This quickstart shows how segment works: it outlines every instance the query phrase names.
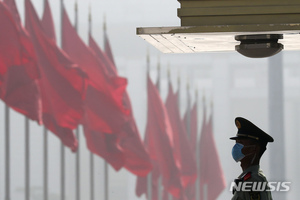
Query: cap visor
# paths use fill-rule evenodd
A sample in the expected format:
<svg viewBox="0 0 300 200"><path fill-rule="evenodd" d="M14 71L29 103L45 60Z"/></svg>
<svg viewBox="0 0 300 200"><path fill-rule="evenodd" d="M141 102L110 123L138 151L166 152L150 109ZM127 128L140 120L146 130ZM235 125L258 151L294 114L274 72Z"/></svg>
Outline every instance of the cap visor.
<svg viewBox="0 0 300 200"><path fill-rule="evenodd" d="M252 138L241 136L236 136L234 137L229 138L232 140L241 139L254 139Z"/></svg>

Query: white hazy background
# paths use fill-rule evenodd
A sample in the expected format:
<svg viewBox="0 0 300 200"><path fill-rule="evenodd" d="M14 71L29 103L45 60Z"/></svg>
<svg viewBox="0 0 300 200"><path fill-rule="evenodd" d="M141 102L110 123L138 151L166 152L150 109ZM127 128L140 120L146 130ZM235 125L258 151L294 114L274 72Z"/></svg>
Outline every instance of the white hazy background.
<svg viewBox="0 0 300 200"><path fill-rule="evenodd" d="M195 90L199 90L198 115L198 129L200 133L202 117L203 95L207 105L213 104L214 133L216 143L228 186L219 197L219 200L230 199L232 195L229 189L230 182L241 173L240 165L235 163L231 156L231 149L234 143L227 138L236 134L236 128L233 121L236 116L242 116L251 120L268 133L268 59L249 59L234 52L230 53L169 54L163 54L148 44L136 35L136 27L180 26L180 20L177 16L177 10L180 6L176 0L153 0L149 1L127 0L78 0L79 14L79 35L87 43L88 29L88 15L89 5L91 5L93 26L92 33L99 45L103 48L103 26L104 16L106 16L107 30L116 63L120 74L128 79L128 88L139 130L143 139L146 122L147 103L146 86L146 60L147 48L149 50L151 65L151 76L156 82L157 72L156 67L159 59L162 67L161 78L161 93L163 100L165 100L168 88L167 83L167 67L170 66L173 84L176 90L178 73L181 79L181 115L185 111L187 98L186 93L187 79L191 86L191 94L194 103ZM283 52L284 103L285 145L285 160L277 163L286 163L286 180L281 181L292 181L291 189L287 194L287 199L296 199L300 195L298 170L300 166L299 159L299 140L298 125L300 121L300 70L299 66L300 60L299 52ZM24 117L11 110L11 200L24 199ZM31 200L42 200L43 184L43 128L31 121L30 125L31 161ZM109 172L109 192L110 200L145 200L144 196L137 198L135 194L135 185L136 177L124 170L116 172L110 167ZM60 200L60 141L50 133L49 138L49 200ZM81 130L80 142L81 164L81 199L90 199L89 174L89 153L86 147L84 137ZM66 200L75 200L75 156L67 149L66 162ZM4 199L5 186L4 155L4 105L1 101L0 106L0 200ZM103 160L97 157L95 164L95 199L104 200ZM60 0L49 0L55 22L58 44L60 44ZM266 176L269 177L269 160L278 158L269 158L268 149L262 159L261 166ZM74 22L74 0L64 0L65 6L72 22ZM40 17L43 11L43 0L32 0L32 1ZM16 0L21 16L24 22L24 0ZM210 108L208 114L212 113Z"/></svg>

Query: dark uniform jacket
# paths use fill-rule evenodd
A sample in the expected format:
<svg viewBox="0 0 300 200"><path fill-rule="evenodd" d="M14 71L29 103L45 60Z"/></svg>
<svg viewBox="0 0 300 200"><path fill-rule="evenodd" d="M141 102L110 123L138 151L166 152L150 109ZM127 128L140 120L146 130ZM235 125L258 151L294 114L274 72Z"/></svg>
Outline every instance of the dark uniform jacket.
<svg viewBox="0 0 300 200"><path fill-rule="evenodd" d="M253 165L255 166L251 166L244 171L243 172L235 181L236 185L233 189L233 193L234 195L231 200L272 200L271 192L267 190L269 190L268 184L267 180L259 166L260 165ZM243 183L247 185L244 185L244 189L247 191L243 190Z"/></svg>

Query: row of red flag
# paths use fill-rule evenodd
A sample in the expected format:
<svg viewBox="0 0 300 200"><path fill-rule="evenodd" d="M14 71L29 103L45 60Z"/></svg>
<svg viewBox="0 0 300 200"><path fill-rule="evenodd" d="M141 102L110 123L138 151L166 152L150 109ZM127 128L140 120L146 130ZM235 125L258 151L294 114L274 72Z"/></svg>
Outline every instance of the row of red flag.
<svg viewBox="0 0 300 200"><path fill-rule="evenodd" d="M160 96L158 88L152 82L148 74L147 78L148 100L148 114L145 139L144 142L153 164L154 168L151 172L151 183L147 179L147 177L137 177L136 192L137 196L145 194L148 200L158 200L158 190L161 190L159 183L159 176L162 180L163 192L162 200L169 200L169 194L176 200L196 200L196 190L199 190L200 200L215 200L226 187L225 178L222 170L213 135L213 124L211 115L208 122L206 120L206 109L204 108L200 141L197 141L197 101L192 108L188 108L183 120L180 116L178 97L180 92L174 92L170 80L169 83L169 90L165 105ZM148 184L151 184L151 194L148 194L149 191ZM199 184L195 184L198 178Z"/></svg>
<svg viewBox="0 0 300 200"><path fill-rule="evenodd" d="M158 181L161 176L165 199L170 194L176 199L195 200L196 190L200 190L201 195L206 187L207 200L215 200L225 187L224 178L213 137L212 122L212 115L207 123L204 119L202 124L201 139L197 142L197 104L184 118L190 118L188 125L192 131L187 131L186 127L180 117L178 102L178 93L174 93L171 84L169 84L169 93L165 105L162 101L158 91L148 75L147 80L148 102L148 119L144 143L142 141L133 115L129 96L126 90L127 80L119 76L115 64L106 34L105 35L105 52L98 46L90 32L88 46L83 42L72 25L65 10L62 13L62 50L57 46L53 20L48 0L46 1L43 17L39 19L30 0L25 0L25 29L22 25L14 0L5 0L0 3L0 25L4 31L0 32L0 97L8 106L43 125L60 138L63 144L75 151L78 147L77 140L73 132L80 123L83 127L88 149L93 153L103 157L116 171L123 167L138 176L136 192L138 197L147 191L147 184L146 175L151 171L152 181L152 200L157 199ZM196 178L200 178L200 188L196 188ZM197 154L200 160L197 167ZM189 138L187 132L191 133Z"/></svg>
<svg viewBox="0 0 300 200"><path fill-rule="evenodd" d="M60 138L63 144L74 151L78 148L77 139L72 131L82 124L88 148L91 152L104 158L114 169L118 170L123 167L139 176L146 176L152 168L150 159L140 137L132 112L130 100L126 90L127 80L118 75L110 49L108 40L106 40L105 51L101 50L90 34L88 46L83 42L70 22L65 10L63 8L62 27L62 50L57 46L53 20L48 1L45 1L45 8L43 16L40 21L30 0L25 0L25 29L22 25L14 0L5 0L4 2L0 1L0 25L2 29L0 36L0 97L8 106L43 125Z"/></svg>

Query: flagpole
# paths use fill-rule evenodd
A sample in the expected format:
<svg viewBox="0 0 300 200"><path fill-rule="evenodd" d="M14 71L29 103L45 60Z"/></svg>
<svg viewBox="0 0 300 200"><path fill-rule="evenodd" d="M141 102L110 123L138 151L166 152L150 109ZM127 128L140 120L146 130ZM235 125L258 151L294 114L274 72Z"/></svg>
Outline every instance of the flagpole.
<svg viewBox="0 0 300 200"><path fill-rule="evenodd" d="M187 89L188 105L187 120L187 132L188 138L190 141L191 137L191 120L190 116L191 112L191 106L190 91L190 87L189 80L188 78L187 85Z"/></svg>
<svg viewBox="0 0 300 200"><path fill-rule="evenodd" d="M26 116L25 119L25 200L30 200L30 150L29 131L29 120Z"/></svg>
<svg viewBox="0 0 300 200"><path fill-rule="evenodd" d="M91 199L92 200L94 200L94 157L92 153L90 153L90 181L91 181L90 185L91 189L90 187L91 197L90 195Z"/></svg>
<svg viewBox="0 0 300 200"><path fill-rule="evenodd" d="M90 196L91 200L94 200L94 156L92 152L90 152L90 194L91 192ZM92 21L91 8L91 4L90 2L89 9L89 25L88 32L89 30L89 35L92 35Z"/></svg>
<svg viewBox="0 0 300 200"><path fill-rule="evenodd" d="M161 91L160 90L161 86L160 85L160 81L161 75L160 74L161 72L160 59L158 55L157 69L157 82L156 86L158 90L159 94Z"/></svg>
<svg viewBox="0 0 300 200"><path fill-rule="evenodd" d="M44 153L43 158L44 156L43 161L43 198L44 200L48 200L48 136L47 129L44 125L43 134L43 155ZM45 12L46 1L48 0L44 0L44 10Z"/></svg>
<svg viewBox="0 0 300 200"><path fill-rule="evenodd" d="M201 187L200 189L200 178L201 180L200 173L201 168L200 151L200 146L198 145L197 144L198 148L198 149L196 153L197 154L198 166L198 174L199 174L197 179L198 181L198 185L196 189L196 195L198 195L198 200L203 199L202 197L201 199L201 195L203 195L204 191L203 192ZM205 94L203 91L203 101L202 99L203 105L203 114L204 112L203 116L205 118L201 120L203 121L201 122L206 123L206 105ZM207 125L203 124L202 123L202 127ZM201 134L200 137L199 142L201 139ZM203 134L203 132L200 133ZM200 144L200 142L197 143Z"/></svg>
<svg viewBox="0 0 300 200"><path fill-rule="evenodd" d="M151 200L152 198L152 172L149 172L149 173L147 177L147 199ZM150 64L149 49L147 51L147 64L146 66L147 76L150 76ZM148 85L148 80L147 83Z"/></svg>
<svg viewBox="0 0 300 200"><path fill-rule="evenodd" d="M5 200L10 200L10 129L9 127L10 123L9 119L10 117L9 108L6 104L5 107L5 144Z"/></svg>
<svg viewBox="0 0 300 200"><path fill-rule="evenodd" d="M108 167L109 167L107 162L108 161L104 160L104 192L105 200L109 200L109 174ZM104 34L104 42L105 44L106 30L106 18L104 14L103 30Z"/></svg>
<svg viewBox="0 0 300 200"><path fill-rule="evenodd" d="M76 180L76 200L80 200L80 156L79 139L79 135L80 137L79 131L79 127L77 127L76 131L76 135L78 142L78 148L76 154L75 166Z"/></svg>
<svg viewBox="0 0 300 200"><path fill-rule="evenodd" d="M80 200L81 199L80 196L81 195L80 190L80 147L79 149L80 141L80 134L79 125L76 130L76 137L78 141L78 146L76 154L75 163L75 164L76 184L76 200ZM78 5L77 0L75 2L75 8L74 6L75 12L75 29L78 33Z"/></svg>
<svg viewBox="0 0 300 200"><path fill-rule="evenodd" d="M60 189L61 196L61 200L65 200L65 151L63 143L61 141L61 167L60 165L61 169L61 191ZM64 0L61 0L61 35L62 37L63 20L63 12L64 4ZM62 45L62 40L61 43Z"/></svg>
<svg viewBox="0 0 300 200"><path fill-rule="evenodd" d="M61 200L65 200L65 178L64 180L65 176L65 162L64 164L65 159L65 155L64 146L62 142L61 145L61 192L60 190L61 194Z"/></svg>
<svg viewBox="0 0 300 200"><path fill-rule="evenodd" d="M47 129L48 128L44 127L44 135L43 133L44 141L44 161L43 159L44 165L43 163L44 167L44 178L43 182L44 190L44 200L48 200L48 136Z"/></svg>
<svg viewBox="0 0 300 200"><path fill-rule="evenodd" d="M160 80L161 78L161 72L160 59L158 56L157 71L158 74L157 79L157 88L160 95L161 92ZM158 179L158 200L162 200L162 176L160 175Z"/></svg>
<svg viewBox="0 0 300 200"><path fill-rule="evenodd" d="M171 73L169 63L168 66L168 70L167 74L169 83L171 83ZM173 197L169 192L168 194L168 199L171 200L173 199ZM178 75L178 77L179 77L179 76ZM179 86L178 87L179 89Z"/></svg>
<svg viewBox="0 0 300 200"><path fill-rule="evenodd" d="M203 200L208 200L208 186L209 185L205 184L203 186Z"/></svg>
<svg viewBox="0 0 300 200"><path fill-rule="evenodd" d="M178 88L178 97L177 102L178 100L178 106L180 112L180 102L181 104L180 99L180 94L181 82L180 75L180 71L178 71L178 76L177 80Z"/></svg>
<svg viewBox="0 0 300 200"><path fill-rule="evenodd" d="M195 154L196 158L197 174L196 182L195 187L195 200L200 200L200 193L198 188L200 187L200 175L199 170L200 164L200 160L199 156L200 158L199 152L200 148L198 144L199 144L198 142L198 138L197 136L196 143L196 150ZM196 96L195 100L197 105L198 105L199 96L198 95L198 91L196 88L196 91L195 96ZM197 113L198 113L197 109L196 112ZM198 134L198 129L197 132Z"/></svg>
<svg viewBox="0 0 300 200"><path fill-rule="evenodd" d="M108 177L109 179L108 174L108 164L105 160L104 167L104 174L105 188L105 192L104 190L105 196L105 200L109 200L109 196L108 191L109 193L108 186L108 180L109 182Z"/></svg>

